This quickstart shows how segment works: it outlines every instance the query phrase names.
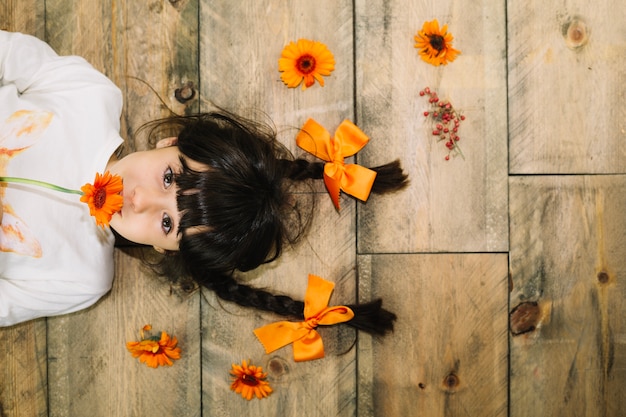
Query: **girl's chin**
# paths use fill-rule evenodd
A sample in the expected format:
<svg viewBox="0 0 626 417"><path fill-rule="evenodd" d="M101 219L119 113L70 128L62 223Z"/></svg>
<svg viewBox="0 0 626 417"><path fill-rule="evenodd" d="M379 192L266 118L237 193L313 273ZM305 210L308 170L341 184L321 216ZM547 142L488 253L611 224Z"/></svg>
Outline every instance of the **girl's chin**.
<svg viewBox="0 0 626 417"><path fill-rule="evenodd" d="M117 226L122 220L122 216L121 212L118 212L113 214L109 222L109 226L113 229L115 230Z"/></svg>

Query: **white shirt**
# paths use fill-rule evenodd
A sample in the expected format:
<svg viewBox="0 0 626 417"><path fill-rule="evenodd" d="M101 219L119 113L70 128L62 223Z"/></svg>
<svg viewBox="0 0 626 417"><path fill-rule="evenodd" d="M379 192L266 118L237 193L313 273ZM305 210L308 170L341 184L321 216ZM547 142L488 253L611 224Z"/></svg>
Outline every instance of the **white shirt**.
<svg viewBox="0 0 626 417"><path fill-rule="evenodd" d="M122 141L119 135L119 122L122 106L121 92L114 84L80 57L60 57L45 43L31 36L0 31L0 176L22 177L39 180L76 190L86 183L93 183L96 172L102 173L110 157ZM79 195L62 193L28 185L0 183L0 197L4 211L0 232L0 327L40 317L64 314L88 307L110 290L114 274L113 255L114 238L111 231L97 226L86 204L81 202Z"/></svg>

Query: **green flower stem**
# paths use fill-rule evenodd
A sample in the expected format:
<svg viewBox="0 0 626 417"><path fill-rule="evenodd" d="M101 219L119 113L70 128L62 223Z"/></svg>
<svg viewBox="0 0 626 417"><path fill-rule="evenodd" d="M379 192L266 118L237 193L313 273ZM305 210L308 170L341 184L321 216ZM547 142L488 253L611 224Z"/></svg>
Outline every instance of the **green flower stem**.
<svg viewBox="0 0 626 417"><path fill-rule="evenodd" d="M36 180L29 179L16 177L4 177L0 176L0 182L13 183L19 183L38 186L61 192L73 194L84 195L82 191L78 190L74 190L65 188L52 184Z"/></svg>

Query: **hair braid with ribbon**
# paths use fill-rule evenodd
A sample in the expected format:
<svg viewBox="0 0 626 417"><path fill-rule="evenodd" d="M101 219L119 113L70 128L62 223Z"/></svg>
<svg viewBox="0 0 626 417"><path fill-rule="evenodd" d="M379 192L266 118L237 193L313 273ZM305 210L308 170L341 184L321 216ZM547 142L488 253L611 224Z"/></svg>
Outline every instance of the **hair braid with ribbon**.
<svg viewBox="0 0 626 417"><path fill-rule="evenodd" d="M299 319L304 319L304 302L297 300L285 295L278 295L240 283L232 275L223 274L218 277L212 276L198 281L198 283L215 292L217 296L224 300L232 302L242 306L272 312L288 318ZM362 331L376 335L384 335L388 332L393 330L393 325L396 318L396 314L382 308L382 299L376 299L368 303L347 305L354 313L354 317L345 324Z"/></svg>
<svg viewBox="0 0 626 417"><path fill-rule="evenodd" d="M377 173L371 191L376 194L383 194L401 190L408 185L408 176L403 172L399 159L379 166L369 168ZM300 181L310 179L323 179L324 169L325 163L298 158L294 160L285 159L281 159L280 162L285 171L285 177L293 180Z"/></svg>
<svg viewBox="0 0 626 417"><path fill-rule="evenodd" d="M344 120L338 127L332 137L326 129L313 119L308 119L296 137L297 146L327 162L306 164L301 158L290 162L290 169L286 169L286 176L291 179L322 178L336 208L340 208L339 200L340 190L363 201L367 200L370 192L383 193L399 190L405 187L408 183L408 177L402 170L398 160L371 169L355 164L344 163L344 159L354 155L368 143L369 139L355 124L348 120Z"/></svg>

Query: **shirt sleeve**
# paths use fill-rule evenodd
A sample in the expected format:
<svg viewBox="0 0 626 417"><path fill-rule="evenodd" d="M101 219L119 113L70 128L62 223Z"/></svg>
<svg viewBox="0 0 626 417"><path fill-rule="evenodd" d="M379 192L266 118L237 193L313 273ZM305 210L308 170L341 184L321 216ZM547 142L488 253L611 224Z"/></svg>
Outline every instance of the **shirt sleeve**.
<svg viewBox="0 0 626 417"><path fill-rule="evenodd" d="M65 314L84 309L92 305L108 291L100 293L81 293L76 291L77 283L62 281L26 281L6 280L0 277L0 328L38 318Z"/></svg>
<svg viewBox="0 0 626 417"><path fill-rule="evenodd" d="M50 93L104 86L115 88L112 82L105 76L97 71L83 57L73 56L60 56L46 43L35 37L26 34L0 31L0 85L14 84L20 94L39 93Z"/></svg>

